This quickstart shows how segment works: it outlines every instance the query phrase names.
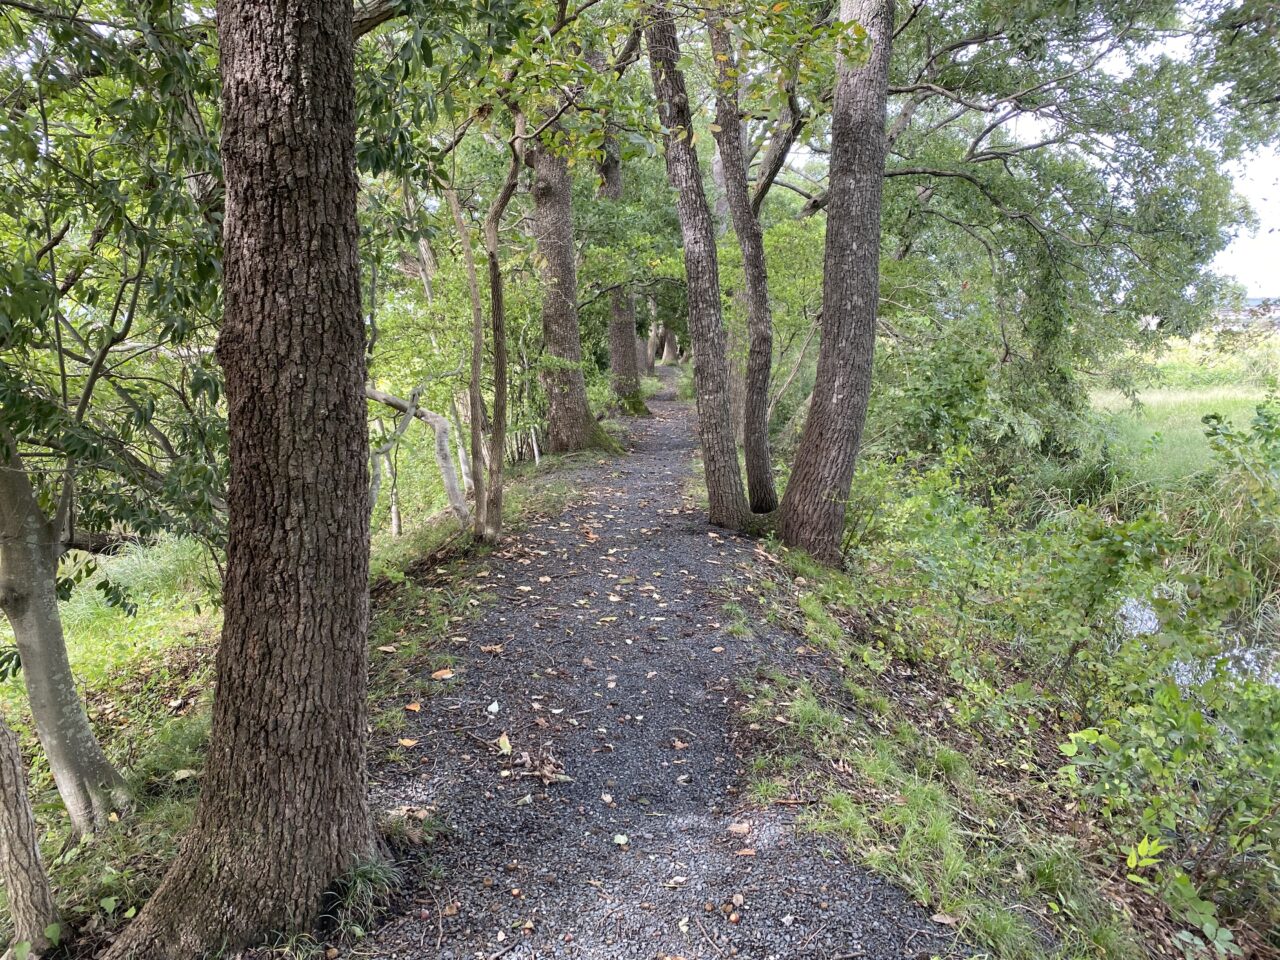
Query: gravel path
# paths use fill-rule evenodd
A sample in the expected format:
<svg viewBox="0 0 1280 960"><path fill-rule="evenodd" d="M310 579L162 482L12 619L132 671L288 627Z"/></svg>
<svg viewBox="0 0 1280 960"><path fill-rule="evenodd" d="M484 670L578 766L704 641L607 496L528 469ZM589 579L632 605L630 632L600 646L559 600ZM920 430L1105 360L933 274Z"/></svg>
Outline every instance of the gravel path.
<svg viewBox="0 0 1280 960"><path fill-rule="evenodd" d="M789 808L755 808L738 792L749 742L735 727L739 681L766 663L785 663L797 640L759 623L751 636L731 636L723 605L730 592L747 590L756 546L712 527L680 496L696 441L690 406L676 401L669 389L651 403L655 416L632 427L630 455L574 472L576 504L562 516L532 525L479 568L489 597L467 628L456 679L412 717L406 736L430 745L418 770L375 773L374 802L379 809L430 809L449 829L431 848L432 877L413 895L411 907L358 947L358 955L382 958L582 958L656 960L911 958L949 955L951 940L897 888L843 861L819 839L796 829Z"/></svg>

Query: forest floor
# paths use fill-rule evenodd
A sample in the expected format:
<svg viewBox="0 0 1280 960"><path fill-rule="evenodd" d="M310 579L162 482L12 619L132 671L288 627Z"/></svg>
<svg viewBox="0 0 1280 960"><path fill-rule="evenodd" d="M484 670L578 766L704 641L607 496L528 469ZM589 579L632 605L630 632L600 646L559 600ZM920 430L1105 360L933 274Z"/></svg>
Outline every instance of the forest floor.
<svg viewBox="0 0 1280 960"><path fill-rule="evenodd" d="M573 502L563 514L532 523L468 571L481 602L447 642L450 666L410 687L437 691L405 705L398 763L374 763L372 791L377 812L405 821L407 833L427 832L426 866L399 912L353 949L353 955L384 958L643 958L651 960L906 958L965 955L952 932L895 886L850 863L820 836L803 828L800 806L756 803L745 788L755 735L748 720L751 681L763 671L794 665L802 636L732 613L759 590L755 571L769 559L757 542L708 526L685 494L697 441L693 411L674 397L674 371L664 371L664 391L650 401L654 416L629 426L627 455L572 467Z"/></svg>

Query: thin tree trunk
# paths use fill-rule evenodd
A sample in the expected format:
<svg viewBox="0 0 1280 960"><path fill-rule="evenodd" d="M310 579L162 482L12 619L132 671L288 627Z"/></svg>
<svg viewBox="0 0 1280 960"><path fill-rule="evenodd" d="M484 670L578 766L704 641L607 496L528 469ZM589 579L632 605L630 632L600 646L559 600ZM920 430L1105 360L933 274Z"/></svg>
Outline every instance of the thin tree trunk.
<svg viewBox="0 0 1280 960"><path fill-rule="evenodd" d="M75 830L83 835L107 826L109 814L126 800L123 781L106 757L92 729L70 667L57 598L57 560L60 550L52 525L40 509L13 435L0 425L0 606L11 625L23 667L22 672L33 720L60 795Z"/></svg>
<svg viewBox="0 0 1280 960"><path fill-rule="evenodd" d="M572 182L566 156L538 142L529 153L533 176L531 194L534 204L533 225L542 278L542 328L546 353L540 365L540 377L548 399L547 450L552 453L574 452L595 444L597 428L587 402L577 304L577 279L572 206Z"/></svg>
<svg viewBox="0 0 1280 960"><path fill-rule="evenodd" d="M622 412L631 415L648 415L648 410L641 395L639 358L637 348L635 309L632 292L624 287L616 287L610 294L609 348L613 390L620 400ZM620 208L623 195L623 184L621 159L616 140L610 135L606 135L602 160L599 165L601 181L598 196L616 211Z"/></svg>
<svg viewBox="0 0 1280 960"><path fill-rule="evenodd" d="M25 771L16 736L0 717L0 877L7 895L6 905L14 931L14 945L26 943L29 958L38 958L50 943L45 931L60 921L40 854L37 831L28 796ZM14 957L14 950L4 955L5 960Z"/></svg>
<svg viewBox="0 0 1280 960"><path fill-rule="evenodd" d="M694 347L694 382L711 523L725 527L740 528L750 513L739 468L729 406L728 374L714 225L708 208L693 138L693 127L683 73L678 69L680 54L673 16L665 6L653 5L645 29L653 81L664 130L668 178L677 195L677 208L683 235L688 296L689 331Z"/></svg>
<svg viewBox="0 0 1280 960"><path fill-rule="evenodd" d="M454 427L456 448L460 472L463 477L465 492L468 497L474 497L475 490L470 457L463 437L464 433L459 409L455 397L450 395L450 416Z"/></svg>
<svg viewBox="0 0 1280 960"><path fill-rule="evenodd" d="M398 465L395 450L387 458L388 471L391 479L391 485L389 493L390 525L390 533L395 539L403 536L403 528L398 483Z"/></svg>
<svg viewBox="0 0 1280 960"><path fill-rule="evenodd" d="M878 303L881 202L884 167L887 84L894 14L893 0L842 0L840 20L860 22L867 30L873 46L866 64L840 62L832 115L829 204L824 267L823 314L817 371L810 409L781 509L779 531L785 543L805 549L823 562L838 563L847 502L870 395Z"/></svg>
<svg viewBox="0 0 1280 960"><path fill-rule="evenodd" d="M474 531L477 536L484 537L487 523L487 502L484 471L485 454L484 439L484 418L482 373L485 341L484 317L470 230L466 223L456 191L451 186L445 192L459 237L462 257L467 277L472 313L472 333L468 400L470 427L471 459L470 464L471 486L475 504Z"/></svg>
<svg viewBox="0 0 1280 960"><path fill-rule="evenodd" d="M471 522L471 512L462 489L451 454L450 425L448 419L417 404L372 387L366 386L364 392L367 398L405 414L409 414L429 425L433 431L435 443L435 455L448 501L457 518L464 523Z"/></svg>
<svg viewBox="0 0 1280 960"><path fill-rule="evenodd" d="M647 373L653 375L664 335L663 328L658 322L658 310L656 298L651 295L647 299L649 310L649 330L648 334L645 364Z"/></svg>
<svg viewBox="0 0 1280 960"><path fill-rule="evenodd" d="M499 228L506 209L516 190L520 168L524 160L522 152L527 124L523 115L516 112L514 133L509 145L512 153L506 177L485 219L484 234L490 293L490 314L493 343L494 399L490 440L484 521L478 532L482 540L496 544L501 538L503 520L503 492L507 422L508 366L503 279L501 267Z"/></svg>
<svg viewBox="0 0 1280 960"><path fill-rule="evenodd" d="M313 926L326 891L352 868L376 855L366 787L367 659L369 538L365 358L357 245L352 10L349 0L221 0L218 19L223 97L222 154L226 180L225 315L216 353L226 373L230 471L225 607L207 769L192 828L153 898L104 956L110 960L190 960L237 949L275 932Z"/></svg>
<svg viewBox="0 0 1280 960"><path fill-rule="evenodd" d="M760 224L750 201L738 98L738 71L729 29L716 11L708 14L708 28L716 67L716 129L714 134L723 162L724 188L734 228L742 254L749 341L743 391L742 433L750 506L754 513L770 513L778 507L769 442L768 401L773 347L766 261Z"/></svg>

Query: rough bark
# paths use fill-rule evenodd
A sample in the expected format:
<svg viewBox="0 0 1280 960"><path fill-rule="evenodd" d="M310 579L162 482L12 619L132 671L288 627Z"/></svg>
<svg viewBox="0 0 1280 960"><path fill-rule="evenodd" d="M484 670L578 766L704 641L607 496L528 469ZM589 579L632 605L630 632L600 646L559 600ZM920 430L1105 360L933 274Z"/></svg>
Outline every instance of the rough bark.
<svg viewBox="0 0 1280 960"><path fill-rule="evenodd" d="M754 513L770 513L778 507L769 440L768 401L773 348L766 262L761 227L750 199L738 97L738 81L735 53L728 28L715 12L708 17L708 29L717 70L716 87L716 130L714 134L722 160L724 189L734 229L742 255L749 338L743 390L742 434L750 507Z"/></svg>
<svg viewBox="0 0 1280 960"><path fill-rule="evenodd" d="M824 267L823 309L818 364L811 404L780 513L779 531L785 543L805 549L823 562L838 563L848 496L869 400L876 331L881 202L884 167L887 82L894 13L892 0L842 0L840 20L860 22L867 30L873 46L866 64L840 63L832 114L830 185Z"/></svg>
<svg viewBox="0 0 1280 960"><path fill-rule="evenodd" d="M625 287L617 287L610 292L609 350L613 390L620 400L623 413L644 416L649 412L641 393L639 354L636 347L636 322L633 293ZM598 196L616 209L623 199L623 182L620 152L612 136L607 136L599 169L601 179Z"/></svg>
<svg viewBox="0 0 1280 960"><path fill-rule="evenodd" d="M594 445L598 426L592 418L587 400L577 305L577 276L572 205L572 182L566 156L539 142L528 154L533 171L531 194L534 203L533 224L542 281L542 303L541 316L545 354L540 365L540 378L548 399L547 450L553 453L573 452Z"/></svg>
<svg viewBox="0 0 1280 960"><path fill-rule="evenodd" d="M369 544L365 358L357 243L352 15L348 0L222 0L218 15L227 214L224 228L225 314L216 352L226 374L230 465L227 564L210 747L203 787L190 833L154 896L106 954L109 959L191 960L259 941L272 932L311 927L333 882L377 853L367 804L365 763Z"/></svg>
<svg viewBox="0 0 1280 960"><path fill-rule="evenodd" d="M88 834L107 825L109 814L126 800L123 781L107 759L91 727L71 670L57 598L57 560L61 551L52 524L40 509L13 435L0 424L0 606L11 625L23 667L22 673L33 721L62 800L76 832Z"/></svg>
<svg viewBox="0 0 1280 960"><path fill-rule="evenodd" d="M686 269L689 330L694 352L694 383L711 523L736 529L744 525L749 511L738 463L729 406L728 374L714 225L709 211L694 143L690 107L683 75L678 66L680 54L673 16L664 5L650 5L645 31L653 82L664 132L668 178L677 195L677 211L681 225Z"/></svg>
<svg viewBox="0 0 1280 960"><path fill-rule="evenodd" d="M37 958L50 944L44 931L58 922L58 914L40 855L37 831L28 796L25 772L16 736L0 718L0 878L6 893L6 906L14 932L14 944L28 944L30 958ZM13 955L6 952L5 960Z"/></svg>

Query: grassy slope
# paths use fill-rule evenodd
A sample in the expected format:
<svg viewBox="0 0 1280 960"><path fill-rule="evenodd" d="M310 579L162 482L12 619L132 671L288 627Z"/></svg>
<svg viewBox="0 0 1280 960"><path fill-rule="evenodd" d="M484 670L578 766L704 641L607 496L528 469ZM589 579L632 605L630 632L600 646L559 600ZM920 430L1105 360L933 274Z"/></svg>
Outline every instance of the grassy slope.
<svg viewBox="0 0 1280 960"><path fill-rule="evenodd" d="M154 889L189 822L198 790L209 726L214 656L222 616L210 597L218 572L202 547L192 542L167 541L103 559L101 571L82 582L61 609L73 668L84 689L90 716L110 756L124 769L136 803L117 830L78 843L70 842L60 802L29 725L20 678L0 682L0 710L23 739L24 750L32 759L32 802L44 831L43 850L63 918L86 946L134 914ZM373 730L372 758L395 763L404 754L396 742L405 698L420 677L449 662L446 639L472 603L465 581L453 582L449 568L453 557L480 552L446 511L411 518L403 538L375 533L371 566L373 606L370 636L370 706ZM542 475L571 458L544 458L542 470L513 469L504 510L508 529L518 528L529 516L562 510L570 492L565 485ZM94 584L105 576L128 592L138 611L132 616L109 604ZM293 939L286 946L290 955L311 955L313 945ZM8 922L0 889L0 944L7 943ZM0 646L12 642L6 624L0 623ZM356 876L353 890L369 886Z"/></svg>

